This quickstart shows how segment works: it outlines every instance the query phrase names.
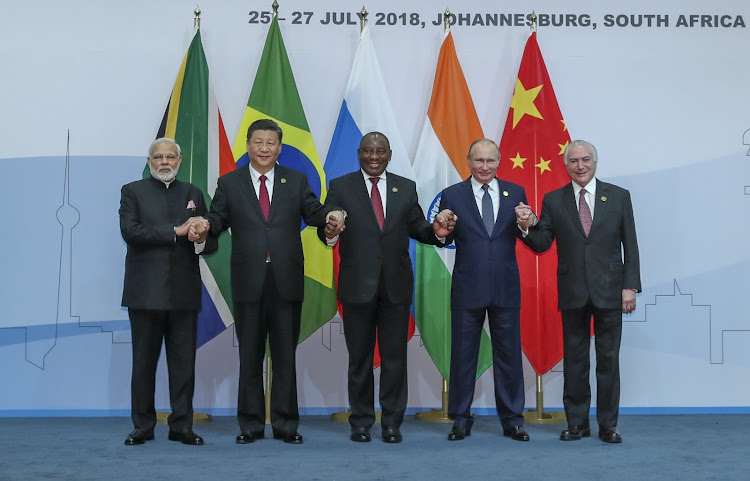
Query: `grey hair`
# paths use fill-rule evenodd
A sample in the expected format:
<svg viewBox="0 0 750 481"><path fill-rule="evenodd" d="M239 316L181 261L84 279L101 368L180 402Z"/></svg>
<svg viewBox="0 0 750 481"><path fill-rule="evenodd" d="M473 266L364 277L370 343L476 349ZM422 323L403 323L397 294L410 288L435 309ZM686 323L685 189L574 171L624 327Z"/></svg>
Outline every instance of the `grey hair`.
<svg viewBox="0 0 750 481"><path fill-rule="evenodd" d="M474 149L476 145L481 143L485 143L489 144L493 146L497 156L498 161L500 158L500 154L499 149L497 145L493 140L486 138L481 138L474 141L471 145L468 154L470 158L473 153Z"/></svg>
<svg viewBox="0 0 750 481"><path fill-rule="evenodd" d="M159 144L163 143L167 143L172 145L176 147L177 151L177 155L180 156L181 152L180 146L174 140L174 139L164 137L158 138L152 142L153 143L149 146L148 153L148 157L150 158L152 157L154 148Z"/></svg>
<svg viewBox="0 0 750 481"><path fill-rule="evenodd" d="M581 147L579 146L588 147L591 151L593 156L593 160L595 163L598 162L598 156L597 151L593 144L584 140L574 140L568 145L565 151L564 156L564 164L567 165L568 163L568 154L569 150L573 147Z"/></svg>

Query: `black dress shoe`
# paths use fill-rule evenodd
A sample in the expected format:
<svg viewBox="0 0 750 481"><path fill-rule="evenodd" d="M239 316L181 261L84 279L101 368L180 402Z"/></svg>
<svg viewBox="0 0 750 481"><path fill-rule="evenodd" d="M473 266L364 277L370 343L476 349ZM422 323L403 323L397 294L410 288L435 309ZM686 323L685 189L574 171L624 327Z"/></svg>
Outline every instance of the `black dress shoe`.
<svg viewBox="0 0 750 481"><path fill-rule="evenodd" d="M504 429L503 436L510 437L514 440L519 441L529 441L530 439L529 435L525 430L523 426L515 426L509 429Z"/></svg>
<svg viewBox="0 0 750 481"><path fill-rule="evenodd" d="M467 428L462 427L458 426L453 426L449 434L447 439L450 441L458 441L463 440L467 437L471 435L471 427Z"/></svg>
<svg viewBox="0 0 750 481"><path fill-rule="evenodd" d="M240 435L236 436L236 444L249 444L254 442L258 439L264 439L264 431L258 431L256 432L242 432Z"/></svg>
<svg viewBox="0 0 750 481"><path fill-rule="evenodd" d="M154 435L153 431L145 431L140 429L136 429L130 433L124 443L126 445L132 446L133 445L140 445L145 443L145 441L154 439Z"/></svg>
<svg viewBox="0 0 750 481"><path fill-rule="evenodd" d="M400 431L399 427L390 426L392 427L384 427L382 431L382 438L383 442L391 444L394 443L402 443L402 435Z"/></svg>
<svg viewBox="0 0 750 481"><path fill-rule="evenodd" d="M590 437L591 433L590 426L585 426L575 425L573 426L567 426L569 427L561 432L560 439L564 441L570 441L579 440L584 437Z"/></svg>
<svg viewBox="0 0 750 481"><path fill-rule="evenodd" d="M371 442L371 436L368 428L364 427L358 428L352 428L350 437L351 441L356 442Z"/></svg>
<svg viewBox="0 0 750 481"><path fill-rule="evenodd" d="M273 436L275 440L276 439L280 439L289 444L303 444L303 437L298 432L284 433L278 432L274 432Z"/></svg>
<svg viewBox="0 0 750 481"><path fill-rule="evenodd" d="M603 442L607 443L611 443L615 444L622 443L622 436L618 431L616 427L612 427L604 429L600 428L599 433L599 437Z"/></svg>
<svg viewBox="0 0 750 481"><path fill-rule="evenodd" d="M190 445L203 445L204 443L203 439L198 435L191 430L185 431L174 431L170 430L167 438L171 441L178 441L183 444Z"/></svg>

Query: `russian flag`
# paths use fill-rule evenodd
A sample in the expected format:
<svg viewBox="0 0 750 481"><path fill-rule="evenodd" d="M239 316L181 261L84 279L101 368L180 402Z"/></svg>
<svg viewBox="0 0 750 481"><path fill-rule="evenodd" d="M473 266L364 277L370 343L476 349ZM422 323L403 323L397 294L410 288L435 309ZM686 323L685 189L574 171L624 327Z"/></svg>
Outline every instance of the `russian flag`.
<svg viewBox="0 0 750 481"><path fill-rule="evenodd" d="M362 32L339 115L324 166L326 179L332 179L360 169L356 153L363 135L372 131L378 131L388 136L393 154L387 170L412 180L416 179L410 160L393 112L377 58L371 39L369 27L365 26ZM415 328L414 317L414 305L412 301L409 325L409 340L413 336ZM338 248L334 246L334 269L336 281L338 284L338 265L339 261ZM415 265L415 241L411 239L409 248L413 270ZM380 363L379 349L376 343L374 362L374 367L378 367ZM343 316L340 303L338 312Z"/></svg>

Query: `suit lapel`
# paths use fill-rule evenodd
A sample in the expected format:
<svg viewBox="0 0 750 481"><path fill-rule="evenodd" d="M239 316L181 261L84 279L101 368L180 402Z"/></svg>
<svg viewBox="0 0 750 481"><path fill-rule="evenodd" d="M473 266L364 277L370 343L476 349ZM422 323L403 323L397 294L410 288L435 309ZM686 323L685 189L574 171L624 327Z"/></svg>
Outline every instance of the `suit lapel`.
<svg viewBox="0 0 750 481"><path fill-rule="evenodd" d="M389 219L395 218L401 203L403 196L401 191L403 187L400 180L386 172L387 191L385 194L386 198L385 211L385 216L383 230L384 231L389 228L390 224L395 221ZM381 196L384 194L381 190ZM391 215L388 214L389 211Z"/></svg>
<svg viewBox="0 0 750 481"><path fill-rule="evenodd" d="M508 191L504 181L503 181L496 177L496 183L498 190L498 200L499 204L498 209L498 213L495 220L495 225L493 229L493 236L499 233L498 226L506 225L504 220L507 216L509 212L509 208L512 208L509 203ZM513 209L513 216L515 219L515 212Z"/></svg>
<svg viewBox="0 0 750 481"><path fill-rule="evenodd" d="M366 212L372 223L379 229L378 223L373 209L371 200L368 193L368 187L365 183L370 181L366 179L365 180L360 170L351 175L350 180L350 187L356 199L362 206L363 212Z"/></svg>
<svg viewBox="0 0 750 481"><path fill-rule="evenodd" d="M575 195L572 183L568 183L563 189L562 194L562 198L563 208L571 218L572 224L575 225L582 236L586 237L586 235L581 222L576 202Z"/></svg>
<svg viewBox="0 0 750 481"><path fill-rule="evenodd" d="M603 182L597 180L597 189L595 201L594 215L589 237L591 236L594 231L603 221L607 214L606 213L609 207L607 202L609 199L607 194L609 189L609 185Z"/></svg>
<svg viewBox="0 0 750 481"><path fill-rule="evenodd" d="M271 199L271 203L268 221L270 222L275 216L277 212L282 212L284 209L284 203L289 197L285 191L288 187L288 180L286 177L286 169L277 163L274 168L275 169L273 187L273 198ZM262 210L260 208L259 200L257 203L261 218L263 218Z"/></svg>
<svg viewBox="0 0 750 481"><path fill-rule="evenodd" d="M461 183L462 195L467 205L472 206L468 209L472 212L472 217L475 223L479 226L481 231L486 233L486 229L483 222L481 215L478 209L471 182L471 177Z"/></svg>
<svg viewBox="0 0 750 481"><path fill-rule="evenodd" d="M261 220L265 221L265 218L261 209L257 194L254 188L249 168L252 168L248 165L240 170L240 187L251 209Z"/></svg>

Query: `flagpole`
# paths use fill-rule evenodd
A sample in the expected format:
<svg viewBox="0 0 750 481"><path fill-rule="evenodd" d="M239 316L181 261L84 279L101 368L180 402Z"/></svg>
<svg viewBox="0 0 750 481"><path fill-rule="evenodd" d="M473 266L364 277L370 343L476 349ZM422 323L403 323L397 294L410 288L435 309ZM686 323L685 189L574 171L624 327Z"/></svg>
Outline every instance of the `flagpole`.
<svg viewBox="0 0 750 481"><path fill-rule="evenodd" d="M564 411L559 411L544 413L544 402L543 383L542 376L536 373L536 408L527 410L524 414L524 422L532 424L561 424L566 423L566 416ZM537 31L537 14L532 10L531 21L531 32L534 33Z"/></svg>
<svg viewBox="0 0 750 481"><path fill-rule="evenodd" d="M426 422L437 423L450 423L454 422L448 417L448 396L449 390L448 381L444 378L442 379L441 402L441 409L432 409L428 411L418 412L415 416L417 420ZM444 33L447 33L450 29L450 12L447 7L444 13Z"/></svg>
<svg viewBox="0 0 750 481"><path fill-rule="evenodd" d="M331 414L331 421L336 422L344 423L348 422L351 412L350 408L345 411L336 412ZM364 5L363 6L360 12L360 33L364 32L364 29L367 24L367 18L368 14L369 14ZM381 422L381 411L376 411L375 414L376 419L375 420L376 424Z"/></svg>
<svg viewBox="0 0 750 481"><path fill-rule="evenodd" d="M193 412L193 424L202 424L207 423L212 421L212 417L210 414L204 413ZM157 424L168 424L168 417L170 413L165 411L156 411ZM194 30L199 29L200 25L200 18L201 10L197 4L194 10Z"/></svg>
<svg viewBox="0 0 750 481"><path fill-rule="evenodd" d="M272 385L272 359L270 353L267 352L266 357L266 377L265 396L264 400L265 404L265 424L271 424L271 407ZM274 17L278 17L278 10L279 6L278 2L274 0L272 7Z"/></svg>

